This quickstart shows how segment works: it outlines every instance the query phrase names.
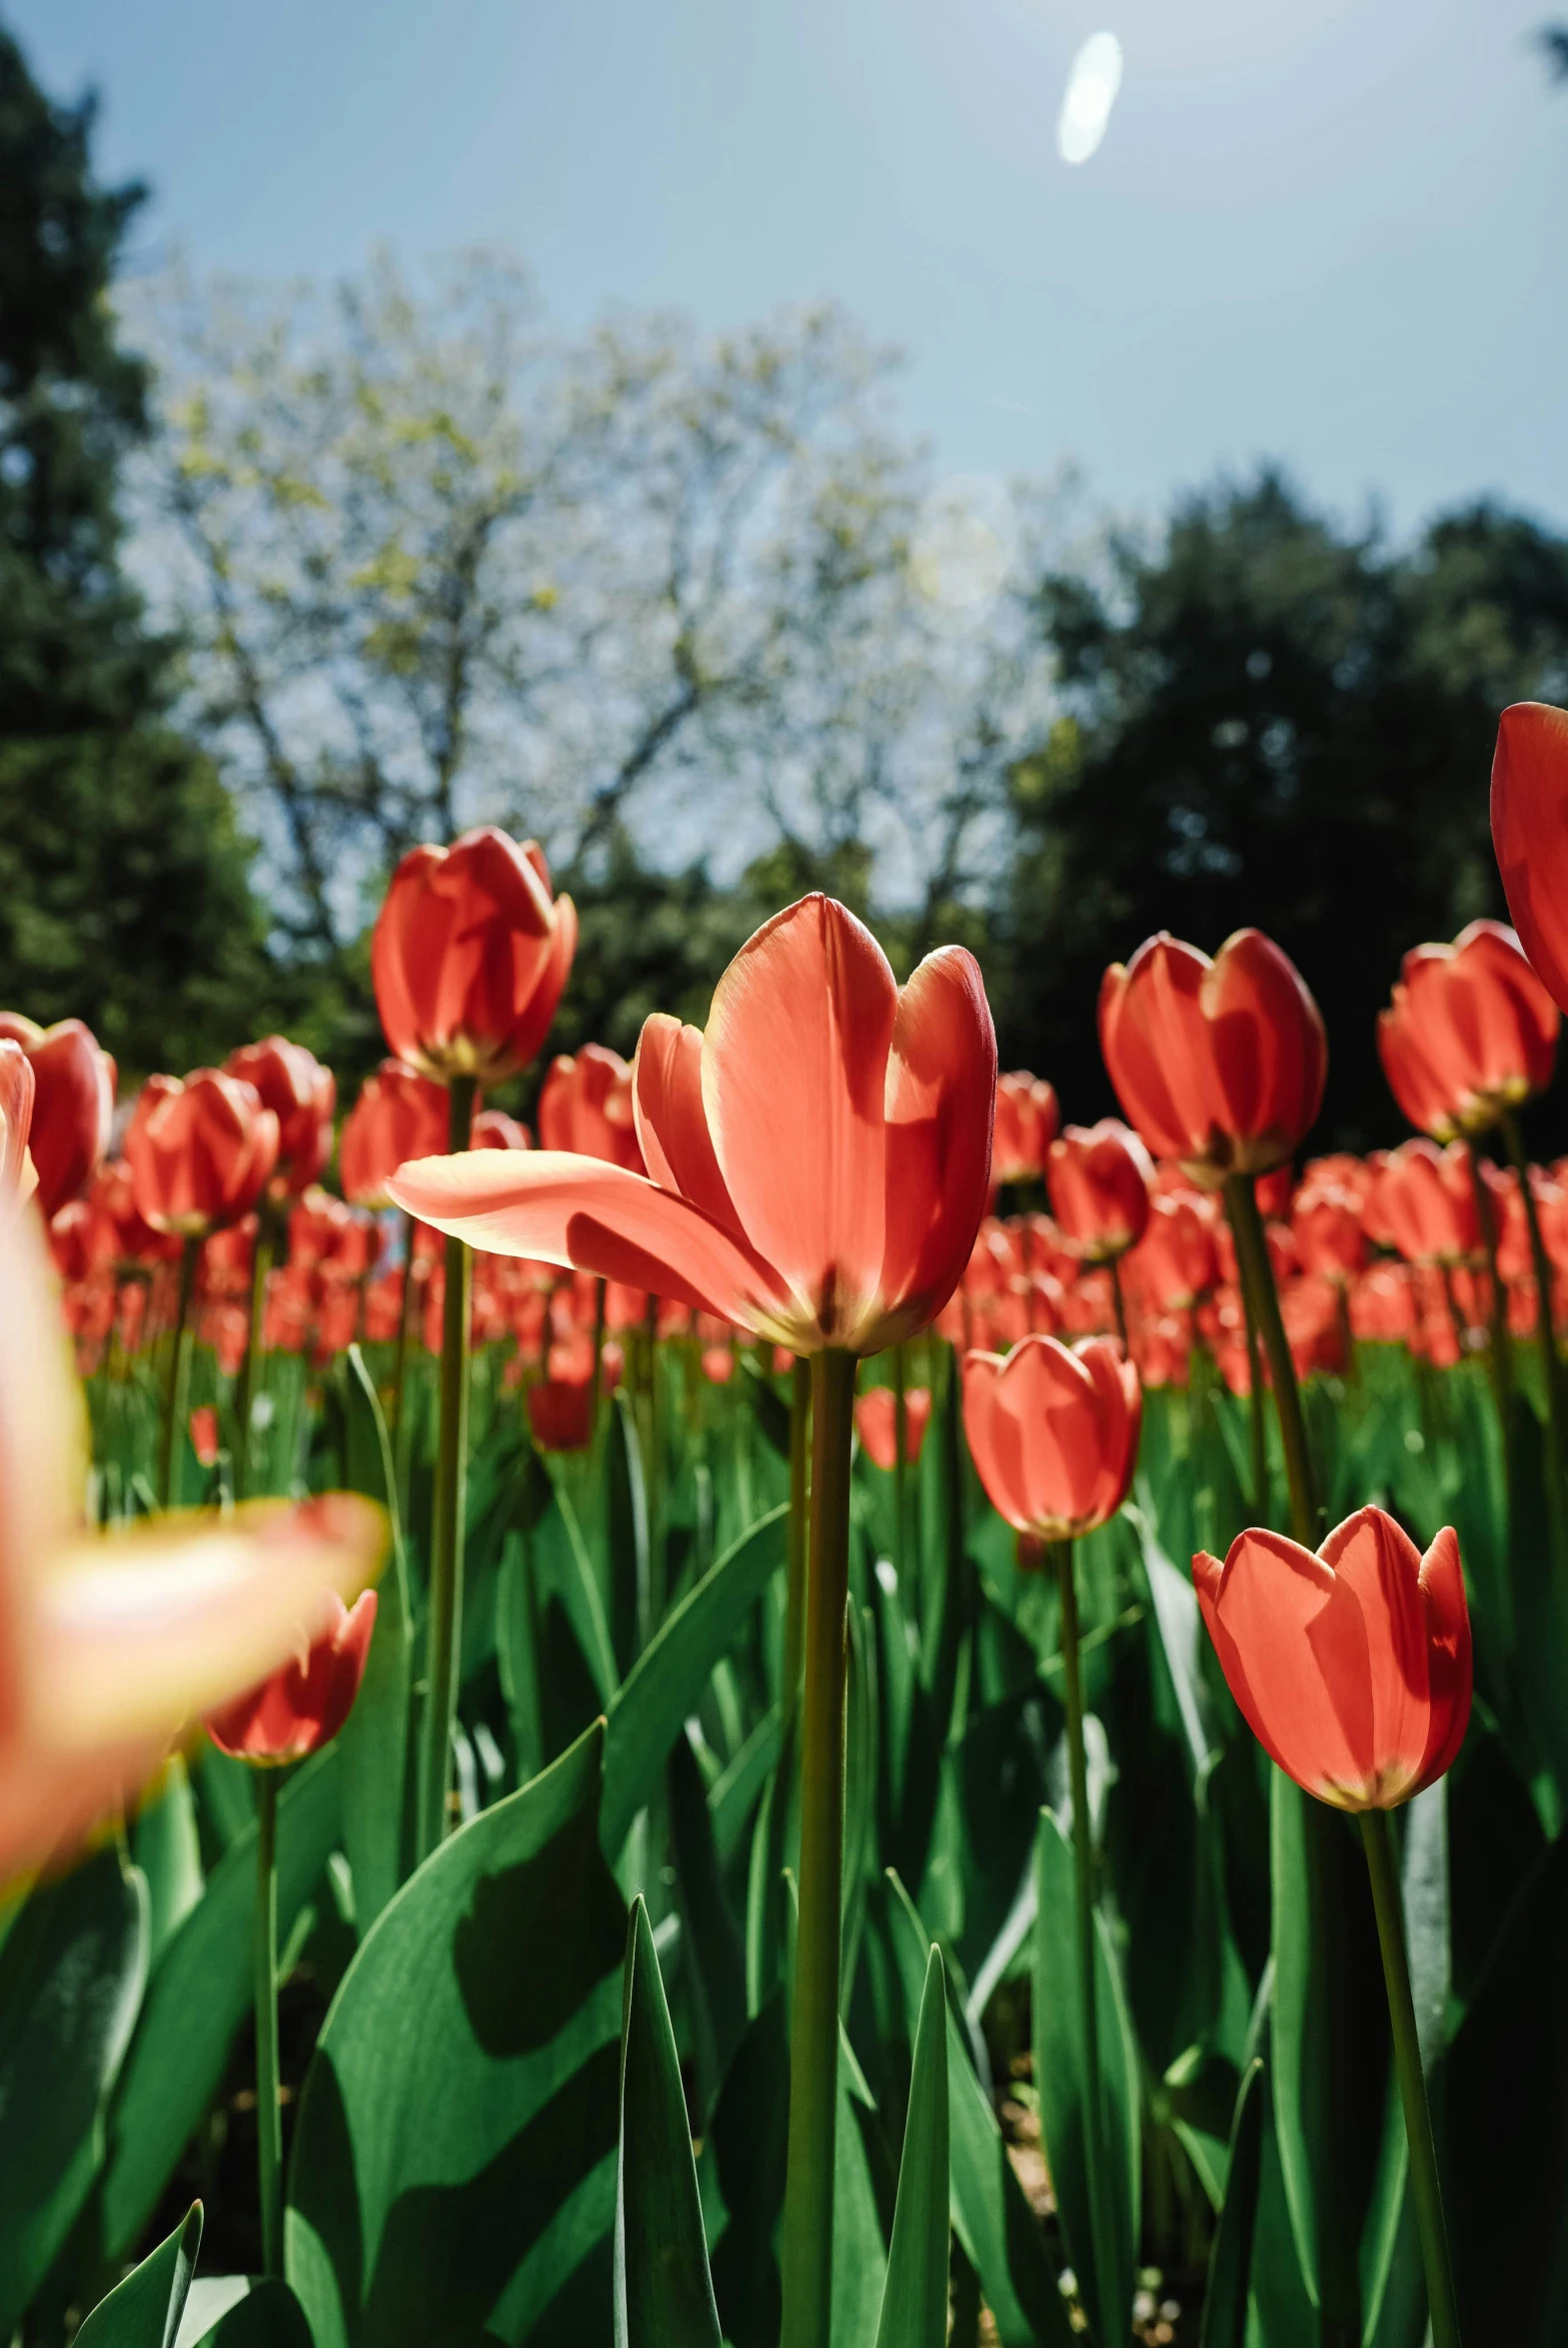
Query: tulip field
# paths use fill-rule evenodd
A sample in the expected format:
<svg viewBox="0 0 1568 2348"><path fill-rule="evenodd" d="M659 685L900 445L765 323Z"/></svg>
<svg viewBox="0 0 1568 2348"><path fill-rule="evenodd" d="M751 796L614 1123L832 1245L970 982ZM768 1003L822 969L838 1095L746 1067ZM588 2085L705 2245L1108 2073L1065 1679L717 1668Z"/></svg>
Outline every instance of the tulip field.
<svg viewBox="0 0 1568 2348"><path fill-rule="evenodd" d="M1504 714L1493 776L1493 827L1511 915L1439 946L1394 939L1378 1049L1408 1140L1365 1158L1312 1152L1330 1050L1306 977L1256 930L1205 953L1161 933L1105 973L1098 1034L1123 1117L1075 1127L1044 1077L1002 1074L978 965L949 947L898 982L870 933L823 896L782 910L724 973L705 1030L650 1018L632 1065L599 1046L551 1059L577 928L538 850L486 829L404 859L376 927L372 968L389 1057L348 1102L312 1054L277 1036L129 1093L83 1025L0 1015L0 2333L32 2348L1066 2348L1548 2347L1568 2337L1568 1170L1528 1164L1518 1113L1550 1084L1568 986L1568 715L1526 704ZM489 1098L537 1069L532 1130Z"/></svg>

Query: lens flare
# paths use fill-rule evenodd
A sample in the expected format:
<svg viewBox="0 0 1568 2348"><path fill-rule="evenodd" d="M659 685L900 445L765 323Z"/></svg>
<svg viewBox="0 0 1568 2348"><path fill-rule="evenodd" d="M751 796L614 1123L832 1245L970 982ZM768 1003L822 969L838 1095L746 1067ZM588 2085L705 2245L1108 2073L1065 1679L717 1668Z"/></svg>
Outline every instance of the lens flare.
<svg viewBox="0 0 1568 2348"><path fill-rule="evenodd" d="M1087 161L1101 145L1121 81L1123 63L1121 45L1113 33L1103 32L1092 35L1078 50L1071 67L1057 125L1057 146L1063 161L1076 165Z"/></svg>

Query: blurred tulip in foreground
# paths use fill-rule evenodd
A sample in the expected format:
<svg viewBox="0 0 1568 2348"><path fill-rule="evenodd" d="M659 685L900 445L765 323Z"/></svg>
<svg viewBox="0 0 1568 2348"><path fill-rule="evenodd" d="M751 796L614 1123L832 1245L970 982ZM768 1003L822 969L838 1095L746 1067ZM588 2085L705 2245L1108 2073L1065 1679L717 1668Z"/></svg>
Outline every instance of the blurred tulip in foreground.
<svg viewBox="0 0 1568 2348"><path fill-rule="evenodd" d="M927 958L901 991L872 936L837 903L810 896L759 930L720 981L706 1034L659 1015L645 1025L635 1068L636 1126L652 1178L589 1158L546 1150L516 1157L475 1153L404 1168L389 1191L409 1211L481 1249L554 1261L648 1288L803 1354L833 1346L869 1354L919 1331L942 1305L966 1263L986 1198L996 1047L978 970L964 950L947 948Z"/></svg>
<svg viewBox="0 0 1568 2348"><path fill-rule="evenodd" d="M225 1064L225 1073L253 1086L261 1102L279 1121L279 1146L270 1187L280 1196L297 1195L317 1179L331 1159L336 1088L334 1076L307 1049L277 1035L235 1051Z"/></svg>
<svg viewBox="0 0 1568 2348"><path fill-rule="evenodd" d="M396 870L372 942L372 975L382 1027L396 1057L443 1084L464 1076L490 1087L531 1064L547 1037L575 954L578 918L571 898L552 899L547 861L535 842L519 844L493 826L464 834L449 850L427 845L409 851Z"/></svg>
<svg viewBox="0 0 1568 2348"><path fill-rule="evenodd" d="M964 1428L977 1472L991 1502L1014 1529L1050 1540L1067 1540L1109 1520L1122 1504L1135 1464L1141 1418L1141 1391L1136 1370L1113 1339L1092 1336L1071 1349L1052 1336L1028 1336L1006 1357L970 1351L962 1367Z"/></svg>
<svg viewBox="0 0 1568 2348"><path fill-rule="evenodd" d="M1192 1179L1213 1187L1228 1174L1262 1174L1287 1162L1317 1117L1326 1073L1326 1040L1317 1008L1294 966L1278 947L1256 930L1238 930L1212 959L1162 932L1143 943L1128 965L1107 969L1099 997L1099 1034L1106 1067L1124 1112L1153 1155L1176 1160Z"/></svg>
<svg viewBox="0 0 1568 2348"><path fill-rule="evenodd" d="M182 1081L164 1076L149 1077L138 1099L124 1140L137 1211L152 1228L195 1239L242 1219L257 1201L272 1175L278 1153L278 1121L249 1083L217 1071L201 1070Z"/></svg>
<svg viewBox="0 0 1568 2348"><path fill-rule="evenodd" d="M337 1735L352 1708L364 1674L377 1610L377 1592L365 1589L350 1609L334 1593L329 1593L321 1626L290 1660L232 1702L206 1715L205 1726L214 1744L230 1756L256 1763L277 1765L303 1760Z"/></svg>
<svg viewBox="0 0 1568 2348"><path fill-rule="evenodd" d="M1538 703L1519 703L1504 710L1500 719L1491 777L1490 813L1494 848L1508 906L1525 955L1559 1008L1568 1008L1568 711Z"/></svg>
<svg viewBox="0 0 1568 2348"><path fill-rule="evenodd" d="M617 1053L593 1043L573 1056L558 1057L552 1064L539 1100L538 1123L541 1146L547 1150L577 1152L640 1173L646 1171L636 1132L632 1069Z"/></svg>
<svg viewBox="0 0 1568 2348"><path fill-rule="evenodd" d="M1154 1172L1148 1154L1138 1136L1118 1120L1107 1118L1088 1129L1069 1126L1048 1148L1045 1172L1053 1215L1060 1233L1074 1255L1091 1264L1115 1259L1138 1241L1148 1223Z"/></svg>
<svg viewBox="0 0 1568 2348"><path fill-rule="evenodd" d="M1232 1694L1267 1752L1304 1790L1329 1804L1352 1811L1396 1806L1444 1773L1458 1754L1471 1707L1471 1639L1457 1539L1450 1527L1440 1531L1423 1557L1395 1519L1369 1505L1338 1525L1314 1553L1281 1534L1257 1528L1239 1533L1223 1562L1199 1552L1192 1567L1200 1607Z"/></svg>
<svg viewBox="0 0 1568 2348"><path fill-rule="evenodd" d="M107 1150L113 1120L116 1077L115 1063L80 1020L65 1020L46 1030L20 1015L0 1012L0 1037L19 1044L33 1069L35 1092L29 1146L37 1174L40 1205L47 1219L83 1191Z"/></svg>
<svg viewBox="0 0 1568 2348"><path fill-rule="evenodd" d="M0 1218L0 1879L40 1862L136 1785L191 1716L223 1702L280 1663L319 1622L331 1591L354 1596L380 1565L385 1526L369 1502L342 1493L303 1506L268 1504L217 1517L151 1521L108 1538L87 1532L81 1522L83 1415L38 1237L25 1217Z"/></svg>
<svg viewBox="0 0 1568 2348"><path fill-rule="evenodd" d="M1528 962L1513 931L1493 920L1471 922L1452 945L1423 945L1406 953L1390 1004L1377 1018L1377 1045L1384 1072L1399 1108L1412 1125L1440 1141L1481 1133L1551 1081L1560 1013Z"/></svg>
<svg viewBox="0 0 1568 2348"><path fill-rule="evenodd" d="M891 1473L897 1465L896 1421L896 1396L891 1388L879 1386L868 1389L857 1397L854 1408L855 1427L863 1450L877 1468ZM910 1467L918 1462L931 1412L930 1389L918 1386L905 1388L905 1462Z"/></svg>

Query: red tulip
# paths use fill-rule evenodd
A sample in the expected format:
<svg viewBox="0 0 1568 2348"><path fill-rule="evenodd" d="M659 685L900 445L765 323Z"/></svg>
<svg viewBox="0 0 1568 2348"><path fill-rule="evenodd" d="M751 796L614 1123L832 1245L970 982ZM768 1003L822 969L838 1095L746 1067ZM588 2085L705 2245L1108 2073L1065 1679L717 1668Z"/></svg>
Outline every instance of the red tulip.
<svg viewBox="0 0 1568 2348"><path fill-rule="evenodd" d="M1139 1292L1148 1295L1161 1311L1187 1309L1215 1284L1219 1270L1211 1213L1214 1202L1191 1192L1155 1196L1150 1202L1149 1219L1143 1236L1129 1257L1126 1268Z"/></svg>
<svg viewBox="0 0 1568 2348"><path fill-rule="evenodd" d="M1500 718L1491 779L1491 824L1495 853L1508 907L1524 951L1536 973L1559 1007L1568 1007L1568 917L1565 913L1564 846L1568 839L1568 712L1536 702L1507 707Z"/></svg>
<svg viewBox="0 0 1568 2348"><path fill-rule="evenodd" d="M472 1122L470 1148L474 1150L524 1151L532 1148L532 1136L524 1124L498 1109L488 1109L480 1112Z"/></svg>
<svg viewBox="0 0 1568 2348"><path fill-rule="evenodd" d="M331 1159L336 1088L334 1075L307 1050L278 1035L234 1051L225 1065L225 1073L253 1086L264 1108L272 1111L279 1121L279 1149L271 1188L277 1196L297 1195L317 1179Z"/></svg>
<svg viewBox="0 0 1568 2348"><path fill-rule="evenodd" d="M1088 1129L1070 1127L1048 1147L1046 1176L1055 1223L1073 1254L1096 1264L1120 1256L1141 1237L1148 1221L1154 1171L1140 1138L1116 1119L1107 1118Z"/></svg>
<svg viewBox="0 0 1568 2348"><path fill-rule="evenodd" d="M855 1426L862 1449L878 1468L891 1473L897 1466L896 1422L896 1398L891 1388L879 1386L868 1389L856 1398L854 1409ZM930 1415L931 1397L928 1387L905 1388L905 1463L912 1467L918 1461Z"/></svg>
<svg viewBox="0 0 1568 2348"><path fill-rule="evenodd" d="M470 1154L404 1169L389 1187L398 1204L481 1249L557 1262L644 1287L803 1354L831 1346L870 1354L918 1332L941 1307L965 1265L986 1199L995 1061L994 1037L978 971L967 952L948 948L928 957L901 991L874 939L842 906L814 895L772 920L751 940L719 983L706 1035L658 1014L645 1025L634 1071L637 1130L651 1176L567 1153Z"/></svg>
<svg viewBox="0 0 1568 2348"><path fill-rule="evenodd" d="M116 1078L115 1064L80 1020L65 1020L46 1030L18 1014L0 1012L0 1038L18 1043L31 1065L36 1087L29 1146L37 1175L40 1206L47 1219L82 1192L107 1150L113 1119Z"/></svg>
<svg viewBox="0 0 1568 2348"><path fill-rule="evenodd" d="M212 1230L241 1220L257 1202L273 1172L278 1150L278 1118L263 1106L252 1086L220 1072L202 1069L183 1081L154 1075L141 1090L124 1142L138 1213L155 1229L201 1238Z"/></svg>
<svg viewBox="0 0 1568 2348"><path fill-rule="evenodd" d="M1523 954L1513 930L1490 920L1470 923L1452 946L1424 945L1406 954L1389 1008L1378 1016L1377 1045L1385 1074L1400 1109L1412 1125L1441 1141L1480 1132L1550 1082L1560 1015Z"/></svg>
<svg viewBox="0 0 1568 2348"><path fill-rule="evenodd" d="M399 1167L410 1160L438 1155L447 1145L449 1123L448 1104L444 1089L397 1060L387 1059L365 1083L355 1105L344 1122L339 1144L339 1169L345 1195L354 1203L380 1208L390 1203L386 1185Z"/></svg>
<svg viewBox="0 0 1568 2348"><path fill-rule="evenodd" d="M304 1759L334 1738L348 1718L364 1675L377 1609L376 1591L367 1588L349 1609L335 1593L326 1593L321 1627L301 1643L299 1654L250 1691L206 1717L205 1726L214 1744L229 1756L261 1764L282 1764Z"/></svg>
<svg viewBox="0 0 1568 2348"><path fill-rule="evenodd" d="M520 845L492 826L465 834L450 850L427 846L413 849L400 863L377 922L372 945L372 974L382 1026L395 1055L443 1084L465 1075L491 1087L531 1064L549 1032L576 951L577 917L571 898L552 899L547 861L535 842Z"/></svg>
<svg viewBox="0 0 1568 2348"><path fill-rule="evenodd" d="M1193 1558L1193 1577L1204 1618L1232 1693L1266 1751L1305 1791L1347 1810L1394 1807L1444 1773L1457 1755L1468 1719L1471 1695L1471 1641L1458 1543L1451 1527L1440 1531L1423 1558L1395 1519L1369 1505L1339 1524L1314 1553L1278 1533L1254 1528L1237 1535L1223 1564L1204 1552Z"/></svg>
<svg viewBox="0 0 1568 2348"><path fill-rule="evenodd" d="M1323 1184L1315 1184L1309 1192L1304 1186L1295 1203L1290 1227L1301 1269L1331 1281L1342 1282L1364 1267L1367 1249L1358 1202L1351 1193Z"/></svg>
<svg viewBox="0 0 1568 2348"><path fill-rule="evenodd" d="M21 1046L13 1040L0 1040L0 1210L8 1203L29 1197L38 1185L28 1144L35 1099L35 1079L32 1066Z"/></svg>
<svg viewBox="0 0 1568 2348"><path fill-rule="evenodd" d="M998 1076L994 1112L991 1175L993 1184L1011 1183L1039 1176L1043 1172L1045 1152L1058 1131L1059 1111L1054 1087L1024 1071Z"/></svg>
<svg viewBox="0 0 1568 2348"><path fill-rule="evenodd" d="M1214 960L1162 933L1142 944L1128 965L1107 969L1099 998L1099 1035L1104 1062L1124 1111L1153 1155L1177 1160L1191 1178L1213 1187L1229 1173L1261 1174L1287 1162L1318 1115L1326 1072L1326 1040L1316 1006L1289 958L1257 930L1241 930L1229 937Z"/></svg>
<svg viewBox="0 0 1568 2348"><path fill-rule="evenodd" d="M970 1351L963 1368L964 1427L975 1466L990 1501L1013 1528L1050 1540L1069 1539L1109 1520L1124 1500L1136 1458L1141 1416L1141 1390L1135 1368L1112 1339L1092 1336L1071 1349L1052 1336L1030 1335L1006 1357Z"/></svg>
<svg viewBox="0 0 1568 2348"><path fill-rule="evenodd" d="M1476 1253L1480 1245L1474 1187L1466 1149L1456 1142L1443 1151L1425 1137L1410 1140L1388 1155L1375 1178L1370 1211L1380 1230L1408 1261L1455 1264Z"/></svg>
<svg viewBox="0 0 1568 2348"><path fill-rule="evenodd" d="M575 1056L557 1058L552 1065L539 1101L538 1120L541 1145L547 1150L576 1152L641 1173L646 1171L636 1131L632 1068L616 1053L599 1045L588 1045Z"/></svg>

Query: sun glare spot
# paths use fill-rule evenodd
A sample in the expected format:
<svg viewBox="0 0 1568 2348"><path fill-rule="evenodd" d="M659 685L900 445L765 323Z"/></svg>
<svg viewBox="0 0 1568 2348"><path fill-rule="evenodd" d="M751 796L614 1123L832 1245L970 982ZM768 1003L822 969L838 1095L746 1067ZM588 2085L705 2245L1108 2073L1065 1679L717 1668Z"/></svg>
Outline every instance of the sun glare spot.
<svg viewBox="0 0 1568 2348"><path fill-rule="evenodd" d="M1076 165L1087 161L1101 145L1122 77L1123 63L1121 45L1113 33L1103 32L1092 35L1078 50L1071 67L1057 124L1057 146L1064 161Z"/></svg>

